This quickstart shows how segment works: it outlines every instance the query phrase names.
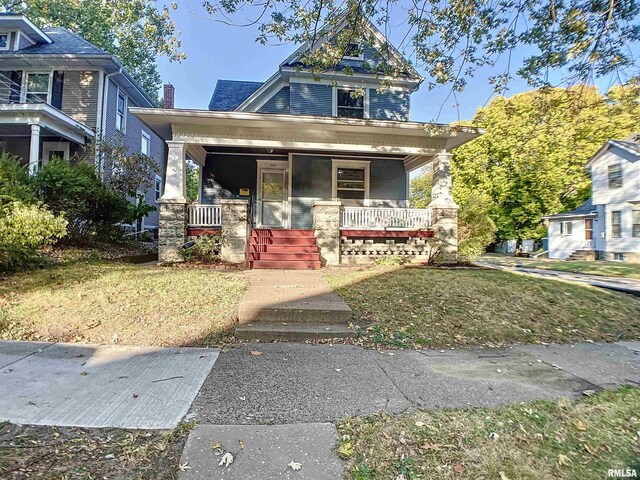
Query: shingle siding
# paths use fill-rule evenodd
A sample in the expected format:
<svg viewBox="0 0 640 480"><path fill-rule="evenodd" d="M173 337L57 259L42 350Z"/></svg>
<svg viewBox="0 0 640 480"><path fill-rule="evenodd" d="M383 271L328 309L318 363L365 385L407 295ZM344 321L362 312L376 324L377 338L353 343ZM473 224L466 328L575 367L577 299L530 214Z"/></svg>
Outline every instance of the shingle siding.
<svg viewBox="0 0 640 480"><path fill-rule="evenodd" d="M332 87L328 85L316 83L294 83L292 82L290 86L290 114L326 116L332 116Z"/></svg>
<svg viewBox="0 0 640 480"><path fill-rule="evenodd" d="M261 113L284 114L290 113L290 87L282 87L279 91L274 94L258 111Z"/></svg>
<svg viewBox="0 0 640 480"><path fill-rule="evenodd" d="M99 99L99 73L90 71L64 71L64 76L62 92L62 111L79 122L95 129L97 120L97 114Z"/></svg>
<svg viewBox="0 0 640 480"><path fill-rule="evenodd" d="M379 92L377 89L369 89L369 114L370 118L375 119L403 121L408 121L410 118L410 93L398 90L384 90Z"/></svg>

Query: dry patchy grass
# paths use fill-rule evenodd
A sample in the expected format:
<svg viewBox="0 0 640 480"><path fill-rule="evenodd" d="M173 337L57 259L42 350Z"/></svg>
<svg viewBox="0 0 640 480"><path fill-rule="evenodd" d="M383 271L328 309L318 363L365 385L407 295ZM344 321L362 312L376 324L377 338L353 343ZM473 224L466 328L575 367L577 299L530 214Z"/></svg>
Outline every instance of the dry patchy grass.
<svg viewBox="0 0 640 480"><path fill-rule="evenodd" d="M177 479L179 457L192 424L183 424L171 431L148 430L99 429L19 425L7 423L0 425L0 477L13 480L32 479L101 479L106 478L129 479Z"/></svg>
<svg viewBox="0 0 640 480"><path fill-rule="evenodd" d="M400 417L381 415L365 418L348 419L337 425L342 439L337 451L348 458L348 478L355 480L390 479L465 479L526 480L554 479L597 480L606 478L608 469L625 468L640 470L640 389L626 388L616 392L604 392L576 403L566 400L511 406L498 409L446 410L420 411Z"/></svg>
<svg viewBox="0 0 640 480"><path fill-rule="evenodd" d="M579 261L548 259L535 259L496 254L486 254L479 260L489 263L506 266L519 266L530 268L544 269L603 276L619 277L623 277L635 279L640 279L640 264L606 261Z"/></svg>
<svg viewBox="0 0 640 480"><path fill-rule="evenodd" d="M331 270L325 275L328 281L352 308L363 344L390 347L435 347L496 346L519 343L554 342L571 342L593 340L631 339L640 337L640 298L577 284L536 278L502 271L478 269L410 268L378 268Z"/></svg>
<svg viewBox="0 0 640 480"><path fill-rule="evenodd" d="M233 328L238 304L246 287L246 281L240 273L166 267L142 266L100 262L66 264L55 268L27 272L0 279L0 339L44 341L61 341L169 346L184 345L207 345Z"/></svg>

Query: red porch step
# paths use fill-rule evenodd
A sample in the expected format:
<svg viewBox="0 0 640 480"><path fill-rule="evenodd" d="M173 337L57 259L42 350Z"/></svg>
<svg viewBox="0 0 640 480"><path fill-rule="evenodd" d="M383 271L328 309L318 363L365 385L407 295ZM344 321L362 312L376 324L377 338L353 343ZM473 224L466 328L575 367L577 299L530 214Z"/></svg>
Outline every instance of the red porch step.
<svg viewBox="0 0 640 480"><path fill-rule="evenodd" d="M286 269L315 270L321 267L319 252L313 230L299 229L255 229L251 232L250 249L250 268L263 269Z"/></svg>

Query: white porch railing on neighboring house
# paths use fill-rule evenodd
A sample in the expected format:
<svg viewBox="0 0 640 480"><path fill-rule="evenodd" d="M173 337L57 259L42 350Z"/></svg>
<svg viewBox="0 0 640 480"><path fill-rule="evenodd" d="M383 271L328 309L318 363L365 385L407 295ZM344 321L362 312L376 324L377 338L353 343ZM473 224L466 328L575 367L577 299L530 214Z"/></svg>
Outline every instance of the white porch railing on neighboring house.
<svg viewBox="0 0 640 480"><path fill-rule="evenodd" d="M431 227L431 209L389 208L363 207L343 207L341 214L341 228L346 229L425 229Z"/></svg>
<svg viewBox="0 0 640 480"><path fill-rule="evenodd" d="M188 206L188 227L217 227L222 225L222 210L220 205L206 205L197 204Z"/></svg>

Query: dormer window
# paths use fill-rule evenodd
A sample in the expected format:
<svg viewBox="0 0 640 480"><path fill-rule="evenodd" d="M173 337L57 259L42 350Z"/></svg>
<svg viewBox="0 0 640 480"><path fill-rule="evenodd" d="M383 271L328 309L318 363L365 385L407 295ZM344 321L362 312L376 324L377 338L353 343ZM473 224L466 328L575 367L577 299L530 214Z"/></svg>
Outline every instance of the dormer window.
<svg viewBox="0 0 640 480"><path fill-rule="evenodd" d="M349 60L364 60L364 52L361 44L353 42L347 44L345 48L343 58Z"/></svg>
<svg viewBox="0 0 640 480"><path fill-rule="evenodd" d="M9 32L0 32L0 51L4 51L9 50L10 47Z"/></svg>
<svg viewBox="0 0 640 480"><path fill-rule="evenodd" d="M355 95L353 89L336 88L336 100L337 104L336 113L338 117L353 118L365 118L365 104L363 95Z"/></svg>

